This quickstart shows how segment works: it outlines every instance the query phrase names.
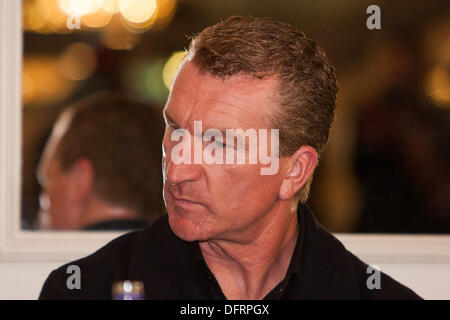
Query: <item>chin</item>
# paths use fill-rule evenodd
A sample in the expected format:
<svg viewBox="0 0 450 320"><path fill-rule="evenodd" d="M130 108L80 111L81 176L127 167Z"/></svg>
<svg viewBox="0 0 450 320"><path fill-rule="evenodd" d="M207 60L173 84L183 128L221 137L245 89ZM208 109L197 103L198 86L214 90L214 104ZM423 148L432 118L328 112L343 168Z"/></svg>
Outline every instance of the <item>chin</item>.
<svg viewBox="0 0 450 320"><path fill-rule="evenodd" d="M204 241L209 239L206 230L187 217L172 210L168 210L168 216L169 224L171 229L177 237L185 241L191 242L194 241Z"/></svg>

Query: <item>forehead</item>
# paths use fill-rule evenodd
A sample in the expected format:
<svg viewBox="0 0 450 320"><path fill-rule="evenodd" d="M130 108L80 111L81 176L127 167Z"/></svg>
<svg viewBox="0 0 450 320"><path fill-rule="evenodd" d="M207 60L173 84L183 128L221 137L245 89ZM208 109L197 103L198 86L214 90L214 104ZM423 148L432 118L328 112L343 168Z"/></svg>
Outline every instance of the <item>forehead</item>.
<svg viewBox="0 0 450 320"><path fill-rule="evenodd" d="M241 128L269 128L271 115L278 107L276 96L278 89L278 81L275 77L263 79L255 79L248 75L234 75L224 80L208 73L201 73L198 68L191 62L187 62L181 69L176 79L164 111L168 117L181 127L189 128L195 120L202 120L205 126L212 127Z"/></svg>

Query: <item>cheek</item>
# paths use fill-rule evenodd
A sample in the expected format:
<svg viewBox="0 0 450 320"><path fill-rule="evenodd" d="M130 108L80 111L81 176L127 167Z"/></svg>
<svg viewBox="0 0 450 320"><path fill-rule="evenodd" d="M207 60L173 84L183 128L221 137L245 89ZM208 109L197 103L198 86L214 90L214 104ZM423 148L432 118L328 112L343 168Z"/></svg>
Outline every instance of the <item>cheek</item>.
<svg viewBox="0 0 450 320"><path fill-rule="evenodd" d="M51 217L53 226L58 228L63 227L70 218L71 214L71 209L72 207L70 203L68 194L67 185L64 183L59 181L55 181L46 190L49 201L50 206L48 211Z"/></svg>
<svg viewBox="0 0 450 320"><path fill-rule="evenodd" d="M212 184L210 196L221 198L214 201L220 201L222 205L235 210L242 210L242 207L250 208L263 207L276 199L279 189L279 178L275 175L273 176L261 175L259 167L255 165L250 165L238 166L224 167L217 176L211 178L210 184Z"/></svg>
<svg viewBox="0 0 450 320"><path fill-rule="evenodd" d="M60 212L61 211L62 203L64 203L64 199L63 198L64 194L60 188L57 188L54 184L47 189L47 194L49 201L49 211L52 217L52 219L54 219L58 216L58 212Z"/></svg>

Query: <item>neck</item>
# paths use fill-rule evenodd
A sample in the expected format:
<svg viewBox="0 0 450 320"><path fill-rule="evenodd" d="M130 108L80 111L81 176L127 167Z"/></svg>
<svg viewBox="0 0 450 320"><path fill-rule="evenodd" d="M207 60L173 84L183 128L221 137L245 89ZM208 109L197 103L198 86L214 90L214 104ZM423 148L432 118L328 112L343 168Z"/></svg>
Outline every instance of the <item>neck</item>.
<svg viewBox="0 0 450 320"><path fill-rule="evenodd" d="M100 199L92 199L87 205L79 221L80 229L100 222L109 220L126 219L133 219L138 218L138 214L134 210L127 208L110 204Z"/></svg>
<svg viewBox="0 0 450 320"><path fill-rule="evenodd" d="M215 276L223 292L228 299L261 299L271 291L285 277L298 238L297 215L297 205L288 201L280 201L268 216L268 221L256 236L250 241L243 241L211 240L199 243L203 255L208 266Z"/></svg>

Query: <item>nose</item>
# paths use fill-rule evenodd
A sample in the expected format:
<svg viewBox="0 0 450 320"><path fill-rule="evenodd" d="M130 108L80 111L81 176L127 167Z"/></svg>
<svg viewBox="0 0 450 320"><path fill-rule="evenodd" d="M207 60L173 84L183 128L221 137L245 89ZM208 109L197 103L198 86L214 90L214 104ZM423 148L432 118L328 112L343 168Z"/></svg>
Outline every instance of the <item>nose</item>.
<svg viewBox="0 0 450 320"><path fill-rule="evenodd" d="M164 179L168 184L173 185L178 185L185 182L191 182L199 180L202 174L201 170L200 165L194 164L187 164L183 163L177 164L170 160L168 160L164 169Z"/></svg>
<svg viewBox="0 0 450 320"><path fill-rule="evenodd" d="M183 183L196 181L200 179L202 175L202 169L201 164L197 164L193 163L194 147L191 136L187 131L183 134L183 138L182 142L178 142L178 140L171 140L169 131L166 130L162 145L163 151L163 167L164 183L168 183L170 185L178 185ZM175 153L175 148L181 144L181 155L178 149ZM188 158L183 158L185 154Z"/></svg>

